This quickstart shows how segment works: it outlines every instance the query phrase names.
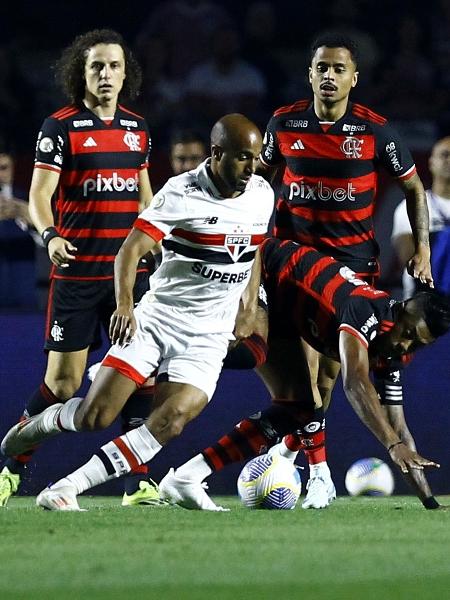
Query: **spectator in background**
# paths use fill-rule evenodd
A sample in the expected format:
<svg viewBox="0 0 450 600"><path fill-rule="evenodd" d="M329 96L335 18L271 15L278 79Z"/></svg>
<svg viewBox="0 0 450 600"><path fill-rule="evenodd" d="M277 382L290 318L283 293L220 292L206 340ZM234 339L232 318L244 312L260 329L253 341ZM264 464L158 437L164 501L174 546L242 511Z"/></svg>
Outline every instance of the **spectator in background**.
<svg viewBox="0 0 450 600"><path fill-rule="evenodd" d="M244 113L257 122L261 122L264 115L262 109L266 94L266 85L264 77L258 69L241 58L241 41L235 28L227 28L219 31L214 35L211 46L211 58L200 64L191 71L187 78L186 93L189 104L194 114L200 116L207 123L214 121L221 115L227 113L240 112Z"/></svg>
<svg viewBox="0 0 450 600"><path fill-rule="evenodd" d="M426 190L426 194L429 212L431 254L432 258L432 268L435 286L440 291L450 293L450 247L445 242L445 237L450 238L450 136L439 140L433 147L429 161L429 167L432 177L431 189ZM392 242L396 250L401 264L405 264L414 251L414 240L409 221L407 211L406 200L403 200L395 210L392 234ZM414 292L418 284L404 269L403 276L403 286L404 298L409 298ZM447 268L444 268L447 260Z"/></svg>
<svg viewBox="0 0 450 600"><path fill-rule="evenodd" d="M207 153L205 142L200 134L192 130L177 130L172 135L170 143L170 163L174 176L196 168L206 157Z"/></svg>
<svg viewBox="0 0 450 600"><path fill-rule="evenodd" d="M14 185L14 165L13 156L8 152L0 152L0 307L31 308L35 307L35 272L34 265L35 245L33 239L28 230L28 226L31 222L28 210L28 203L23 200L25 194Z"/></svg>

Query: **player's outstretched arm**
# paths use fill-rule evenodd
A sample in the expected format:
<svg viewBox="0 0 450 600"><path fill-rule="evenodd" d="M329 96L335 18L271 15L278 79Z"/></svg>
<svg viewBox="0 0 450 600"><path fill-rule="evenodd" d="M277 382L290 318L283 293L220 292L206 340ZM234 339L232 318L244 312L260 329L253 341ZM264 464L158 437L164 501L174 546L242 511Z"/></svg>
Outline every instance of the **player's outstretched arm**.
<svg viewBox="0 0 450 600"><path fill-rule="evenodd" d="M136 325L133 314L134 303L133 296L133 289L135 282L138 262L141 257L151 251L157 242L146 233L133 228L122 245L117 255L114 266L114 276L116 303L117 307L111 317L109 333L112 343L118 343L122 344L130 340L136 330Z"/></svg>
<svg viewBox="0 0 450 600"><path fill-rule="evenodd" d="M385 447L388 451L392 460L396 463L403 473L407 473L409 469L422 469L426 466L440 466L432 461L424 458L406 446L389 423L381 407L378 396L369 376L369 362L367 348L353 335L345 331L341 331L339 341L339 350L341 361L344 390L349 401L355 411L362 421Z"/></svg>
<svg viewBox="0 0 450 600"><path fill-rule="evenodd" d="M416 174L406 180L400 180L400 184L405 194L408 216L410 223L414 240L414 253L407 263L407 269L410 275L433 288L433 279L431 271L429 236L429 217L425 193L420 177Z"/></svg>

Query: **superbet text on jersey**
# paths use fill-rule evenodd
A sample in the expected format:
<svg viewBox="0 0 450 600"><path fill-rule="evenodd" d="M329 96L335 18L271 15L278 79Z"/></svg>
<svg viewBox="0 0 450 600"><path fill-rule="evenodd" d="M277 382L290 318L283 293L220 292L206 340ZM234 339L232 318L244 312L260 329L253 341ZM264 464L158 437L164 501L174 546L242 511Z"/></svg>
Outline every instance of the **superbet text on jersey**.
<svg viewBox="0 0 450 600"><path fill-rule="evenodd" d="M222 198L208 175L207 160L195 170L171 178L155 196L150 206L141 213L134 226L156 240L162 240L163 253L161 265L151 277L151 289L142 301L158 302L173 307L178 313L186 315L186 328L195 328L196 333L232 332L240 298L248 283L257 247L264 240L274 203L274 195L271 187L263 178L256 175L251 177L243 193L233 198Z"/></svg>
<svg viewBox="0 0 450 600"><path fill-rule="evenodd" d="M401 179L407 179L416 173L413 159L398 134L387 122L385 118L358 104L350 103L344 116L335 123L320 122L310 100L302 100L292 105L279 108L268 123L261 154L261 161L268 166L277 166L285 162L282 184L276 208L274 235L281 239L291 239L313 247L342 261L357 272L363 274L377 274L379 249L375 239L372 220L377 183L377 164L383 165L392 176Z"/></svg>
<svg viewBox="0 0 450 600"><path fill-rule="evenodd" d="M63 279L113 279L114 258L129 232L138 213L139 197L139 171L147 168L150 145L150 137L144 119L119 105L111 123L107 124L85 107L70 105L56 112L44 121L37 140L35 168L47 169L60 173L56 202L57 217L55 221L59 233L77 247L76 257L66 269L54 268L53 277Z"/></svg>

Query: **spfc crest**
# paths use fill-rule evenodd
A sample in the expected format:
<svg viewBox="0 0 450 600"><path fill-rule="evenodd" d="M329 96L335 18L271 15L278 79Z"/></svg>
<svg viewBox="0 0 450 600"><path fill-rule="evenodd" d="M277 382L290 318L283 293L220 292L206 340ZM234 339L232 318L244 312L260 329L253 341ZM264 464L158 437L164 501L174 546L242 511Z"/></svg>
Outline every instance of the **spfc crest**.
<svg viewBox="0 0 450 600"><path fill-rule="evenodd" d="M230 234L225 236L225 246L227 250L233 261L233 262L237 262L242 255L247 251L251 244L251 235Z"/></svg>

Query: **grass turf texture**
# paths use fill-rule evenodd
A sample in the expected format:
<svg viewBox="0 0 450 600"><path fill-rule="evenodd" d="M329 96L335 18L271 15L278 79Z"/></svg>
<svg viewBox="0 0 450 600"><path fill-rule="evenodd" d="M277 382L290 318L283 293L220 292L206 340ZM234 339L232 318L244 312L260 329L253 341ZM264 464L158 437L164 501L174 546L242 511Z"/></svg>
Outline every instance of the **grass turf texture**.
<svg viewBox="0 0 450 600"><path fill-rule="evenodd" d="M10 600L95 599L137 598L169 600L266 599L328 599L439 600L450 597L450 511L424 511L417 499L411 497L371 498L339 498L326 510L302 510L299 505L294 511L251 511L241 506L236 498L215 498L233 511L227 513L213 513L183 510L177 507L144 507L120 508L120 498L82 497L80 505L91 510L84 513L54 513L35 508L33 498L12 498L7 509L0 509L0 597ZM450 496L440 500L450 505Z"/></svg>

